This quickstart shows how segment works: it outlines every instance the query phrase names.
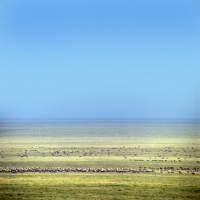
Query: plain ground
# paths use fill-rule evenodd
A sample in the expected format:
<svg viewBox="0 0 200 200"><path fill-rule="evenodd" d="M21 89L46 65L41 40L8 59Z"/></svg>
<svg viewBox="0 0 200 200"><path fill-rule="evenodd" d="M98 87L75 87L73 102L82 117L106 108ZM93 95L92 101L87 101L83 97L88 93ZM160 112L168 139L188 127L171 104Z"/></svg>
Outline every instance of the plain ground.
<svg viewBox="0 0 200 200"><path fill-rule="evenodd" d="M179 167L200 168L200 128L199 123L167 122L158 123L124 122L75 122L71 121L41 122L1 123L0 132L0 167L89 167L93 168L102 167L108 168L169 167L181 168ZM49 199L53 198L60 199L200 199L200 175L198 171L194 176L190 173L183 172L183 174L176 173L172 174L167 173L139 174L125 173L121 174L113 173L70 173L64 172L52 174L52 173L29 173L20 174L0 173L0 199Z"/></svg>

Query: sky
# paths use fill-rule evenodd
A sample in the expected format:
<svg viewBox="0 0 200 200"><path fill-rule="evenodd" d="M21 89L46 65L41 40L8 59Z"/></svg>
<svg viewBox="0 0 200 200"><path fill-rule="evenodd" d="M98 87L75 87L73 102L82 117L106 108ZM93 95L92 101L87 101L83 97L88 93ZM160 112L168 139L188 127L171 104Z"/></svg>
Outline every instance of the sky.
<svg viewBox="0 0 200 200"><path fill-rule="evenodd" d="M98 1L88 0L69 0L65 1L51 0L0 0L0 118L13 119L53 119L58 118L89 119L104 118L109 119L113 118L140 119L200 119L200 0L102 0Z"/></svg>

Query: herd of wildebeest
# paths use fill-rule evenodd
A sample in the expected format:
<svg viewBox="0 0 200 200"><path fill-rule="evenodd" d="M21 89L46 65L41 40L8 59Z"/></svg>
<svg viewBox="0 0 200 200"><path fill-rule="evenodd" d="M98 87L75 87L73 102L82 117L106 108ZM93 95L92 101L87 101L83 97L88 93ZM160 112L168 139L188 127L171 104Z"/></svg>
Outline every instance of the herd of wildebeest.
<svg viewBox="0 0 200 200"><path fill-rule="evenodd" d="M124 146L116 148L101 148L87 147L81 149L79 148L73 147L65 149L49 147L41 147L35 148L31 147L26 149L10 148L12 149L2 150L0 153L0 157L3 162L4 157L14 156L16 159L16 156L21 159L25 159L30 156L43 157L63 157L61 156L70 157L79 157L80 159L85 156L89 157L90 156L118 156L129 161L144 163L143 161L148 162L162 162L162 167L140 167L136 169L130 168L91 168L51 167L0 167L0 172L10 172L14 173L21 172L21 173L26 172L124 172L122 173L129 172L135 173L148 172L157 172L164 173L162 172L173 173L177 173L181 174L185 172L185 173L194 174L199 171L198 165L200 164L200 150L196 148L192 147L162 147L157 149L151 148L146 148L139 146L131 147L127 147ZM195 160L195 167L172 167L174 162L179 162L186 161ZM168 163L167 167L163 167L164 162ZM171 162L171 166L169 168L169 162Z"/></svg>
<svg viewBox="0 0 200 200"><path fill-rule="evenodd" d="M187 168L183 168L181 167L176 169L173 167L167 167L153 168L139 167L138 169L128 168L80 168L60 167L25 167L27 168L18 167L4 168L0 167L0 172L9 172L14 173L21 172L19 173L30 172L112 172L125 173L129 172L134 173L148 173L157 172L164 173L162 172L173 173L177 173L181 174L184 172L190 173L194 175L196 174L194 173L199 171L199 168L191 168L193 169Z"/></svg>
<svg viewBox="0 0 200 200"><path fill-rule="evenodd" d="M130 147L123 146L118 148L112 147L114 148L100 148L96 147L80 148L73 147L64 149L62 148L44 147L40 147L36 148L32 147L25 149L13 148L0 151L0 158L4 158L8 156L15 156L19 157L24 158L31 156L42 157L77 157L82 158L80 157L101 156L111 156L120 157L131 161L135 161L170 162L176 162L189 161L190 159L195 160L196 164L200 164L200 149L192 147L173 147L149 148L145 148L140 146Z"/></svg>

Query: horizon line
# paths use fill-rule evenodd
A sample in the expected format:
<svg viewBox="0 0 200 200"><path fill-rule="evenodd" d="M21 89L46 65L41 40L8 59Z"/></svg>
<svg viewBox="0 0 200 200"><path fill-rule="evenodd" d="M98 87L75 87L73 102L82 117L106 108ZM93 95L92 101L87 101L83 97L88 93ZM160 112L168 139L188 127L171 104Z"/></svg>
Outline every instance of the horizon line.
<svg viewBox="0 0 200 200"><path fill-rule="evenodd" d="M145 121L154 121L173 120L184 120L182 121L188 120L192 120L199 121L200 119L200 118L0 118L0 121L12 121L10 120L17 121L29 121L33 120L33 121L37 120L40 121L44 121L48 120L49 121L53 120L57 121L61 120L70 121L129 121L133 120L138 121L144 120Z"/></svg>

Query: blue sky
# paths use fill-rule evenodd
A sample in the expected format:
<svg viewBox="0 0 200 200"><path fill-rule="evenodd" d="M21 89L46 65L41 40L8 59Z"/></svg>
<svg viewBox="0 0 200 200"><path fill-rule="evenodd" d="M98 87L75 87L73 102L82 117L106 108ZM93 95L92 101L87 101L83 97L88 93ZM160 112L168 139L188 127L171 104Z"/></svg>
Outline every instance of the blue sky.
<svg viewBox="0 0 200 200"><path fill-rule="evenodd" d="M66 1L48 0L18 0L14 1L8 0L0 0L0 118L149 118L163 119L168 118L189 118L193 119L200 118L200 2L196 0L133 0L129 1L115 0L96 1L88 0L70 0Z"/></svg>

